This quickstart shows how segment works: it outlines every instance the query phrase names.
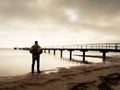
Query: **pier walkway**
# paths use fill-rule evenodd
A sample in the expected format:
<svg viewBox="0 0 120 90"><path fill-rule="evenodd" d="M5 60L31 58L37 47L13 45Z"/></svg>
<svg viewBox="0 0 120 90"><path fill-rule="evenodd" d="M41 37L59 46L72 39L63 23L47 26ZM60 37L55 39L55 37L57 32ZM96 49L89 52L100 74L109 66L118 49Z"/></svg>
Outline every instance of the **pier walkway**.
<svg viewBox="0 0 120 90"><path fill-rule="evenodd" d="M55 46L51 46L43 47L44 52L45 54L47 50L49 54L52 50L53 51L55 56L57 50L60 51L60 56L62 59L63 53L63 51L67 50L68 52L69 50L69 57L71 61L72 57L72 52L75 51L81 51L83 54L83 62L85 62L85 55L86 57L85 53L88 51L98 51L103 54L102 55L103 61L107 60L106 59L106 53L111 52L120 52L120 43L98 43L94 44L80 44L66 45Z"/></svg>

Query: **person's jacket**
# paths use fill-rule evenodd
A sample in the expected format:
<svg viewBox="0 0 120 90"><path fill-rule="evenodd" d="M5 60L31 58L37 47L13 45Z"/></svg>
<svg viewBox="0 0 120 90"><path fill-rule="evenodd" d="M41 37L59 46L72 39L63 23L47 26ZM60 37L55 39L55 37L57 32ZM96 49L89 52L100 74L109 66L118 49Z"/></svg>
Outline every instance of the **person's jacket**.
<svg viewBox="0 0 120 90"><path fill-rule="evenodd" d="M38 45L37 44L33 45L30 49L30 53L34 55L39 55L43 53L41 52L43 52L41 47Z"/></svg>

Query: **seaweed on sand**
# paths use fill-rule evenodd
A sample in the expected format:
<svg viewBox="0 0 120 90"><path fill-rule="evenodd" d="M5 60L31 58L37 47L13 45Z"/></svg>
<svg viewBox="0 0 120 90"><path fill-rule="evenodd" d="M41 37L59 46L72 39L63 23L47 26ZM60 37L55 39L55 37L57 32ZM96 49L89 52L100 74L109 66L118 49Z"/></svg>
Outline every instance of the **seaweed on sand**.
<svg viewBox="0 0 120 90"><path fill-rule="evenodd" d="M118 73L112 73L114 74L110 74L106 76L99 76L99 77L101 81L101 82L98 86L99 90L113 90L111 87L111 85L118 85L120 80L120 74Z"/></svg>
<svg viewBox="0 0 120 90"><path fill-rule="evenodd" d="M96 81L93 81L89 82L83 82L78 84L71 88L71 90L87 90L90 86L94 86L94 85Z"/></svg>

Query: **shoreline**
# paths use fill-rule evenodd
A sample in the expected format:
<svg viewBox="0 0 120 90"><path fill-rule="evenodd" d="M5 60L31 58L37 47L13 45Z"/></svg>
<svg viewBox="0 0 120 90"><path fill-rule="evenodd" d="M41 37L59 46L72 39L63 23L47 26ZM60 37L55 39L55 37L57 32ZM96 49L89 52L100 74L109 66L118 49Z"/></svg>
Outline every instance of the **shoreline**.
<svg viewBox="0 0 120 90"><path fill-rule="evenodd" d="M58 72L54 72L46 73L48 71L43 71L43 72L39 74L35 73L35 74L28 73L23 75L17 76L0 76L0 90L57 90L55 89L60 90L102 90L102 88L110 88L108 90L112 89L117 90L119 90L120 86L120 82L119 84L120 78L120 61L117 59L110 59L111 63L105 64L107 63L99 64L89 64L81 66L77 66L68 68L59 68L59 70ZM109 77L113 79L112 80L116 83L112 83L110 84L106 87L107 83L103 82L104 81ZM117 77L118 79L119 77L118 81L115 81Z"/></svg>

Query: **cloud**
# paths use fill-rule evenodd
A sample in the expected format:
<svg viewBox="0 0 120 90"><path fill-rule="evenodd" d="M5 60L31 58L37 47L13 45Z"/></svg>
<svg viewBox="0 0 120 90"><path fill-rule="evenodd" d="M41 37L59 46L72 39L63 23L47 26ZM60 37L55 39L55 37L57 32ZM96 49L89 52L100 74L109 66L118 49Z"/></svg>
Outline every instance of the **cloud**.
<svg viewBox="0 0 120 90"><path fill-rule="evenodd" d="M120 19L120 11L119 13L120 7L120 0L0 0L0 25L1 23L0 30L6 31L4 32L9 33L9 30L14 31L30 31L34 31L38 33L41 32L53 31L54 32L60 32L61 30L65 31L64 30L71 32L74 32L74 35L79 35L75 37L79 37L81 31L87 31L91 32L100 33L101 37L105 36L106 34L106 38L110 39L114 41L114 39L119 38L120 32L119 33L120 25L119 27ZM113 39L109 38L110 37L115 38Z"/></svg>
<svg viewBox="0 0 120 90"><path fill-rule="evenodd" d="M65 23L70 24L70 23L66 14L65 14L67 10L73 9L71 10L76 10L78 15L80 16L81 20L88 21L88 20L93 21L107 21L111 19L112 20L117 18L115 17L119 17L120 13L119 11L120 7L120 1L118 0L73 0L75 1L71 0L0 0L0 16L9 19L13 19L20 18L27 20L25 19L36 20L43 20L47 18L54 20L58 23Z"/></svg>
<svg viewBox="0 0 120 90"><path fill-rule="evenodd" d="M66 17L64 16L65 10L74 9L72 10L77 10L80 16L85 18L86 19L106 19L110 17L114 17L119 16L120 12L119 13L120 5L120 1L118 0L73 0L75 1L71 0L0 0L0 15L6 16L10 18L11 17L15 18L17 17L21 17L26 18L30 17L31 19L40 18L52 17L52 19L56 19L61 20L62 18L63 22Z"/></svg>

